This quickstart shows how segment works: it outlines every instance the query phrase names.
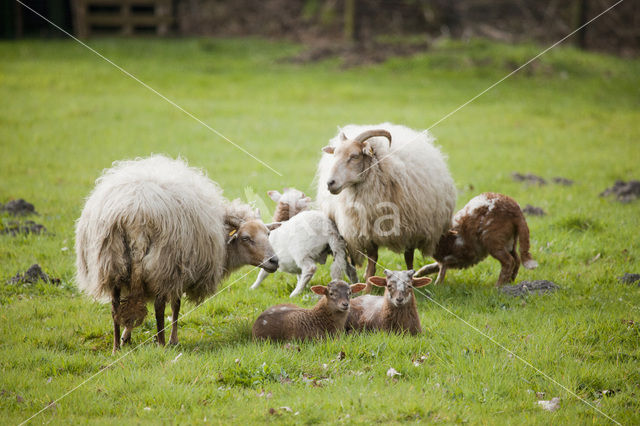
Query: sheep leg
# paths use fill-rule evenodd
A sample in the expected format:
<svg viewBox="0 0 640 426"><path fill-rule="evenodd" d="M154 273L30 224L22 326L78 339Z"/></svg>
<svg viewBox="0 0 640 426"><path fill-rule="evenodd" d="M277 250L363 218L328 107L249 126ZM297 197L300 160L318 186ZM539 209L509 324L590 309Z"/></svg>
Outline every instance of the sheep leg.
<svg viewBox="0 0 640 426"><path fill-rule="evenodd" d="M169 343L171 345L178 345L178 337L177 333L178 329L178 323L177 323L179 315L179 311L181 306L181 298L177 298L172 300L171 304L172 312L172 326L170 338Z"/></svg>
<svg viewBox="0 0 640 426"><path fill-rule="evenodd" d="M404 253L404 257L407 269L408 270L413 270L414 256L414 249L413 248L406 250Z"/></svg>
<svg viewBox="0 0 640 426"><path fill-rule="evenodd" d="M519 257L515 248L515 243L513 249L510 253L513 258L515 262L515 263L511 277L510 281L513 282L516 280L521 262L520 257Z"/></svg>
<svg viewBox="0 0 640 426"><path fill-rule="evenodd" d="M442 264L444 265L440 265L440 267L437 278L434 284L434 285L441 284L443 283L447 269L446 265Z"/></svg>
<svg viewBox="0 0 640 426"><path fill-rule="evenodd" d="M505 284L510 281L515 265L515 261L509 252L505 249L500 249L490 254L500 262L502 267L496 286L501 286Z"/></svg>
<svg viewBox="0 0 640 426"><path fill-rule="evenodd" d="M435 263L425 265L418 270L414 275L416 277L420 277L434 273L440 271L440 266L437 262L433 262Z"/></svg>
<svg viewBox="0 0 640 426"><path fill-rule="evenodd" d="M366 281L365 293L371 293L372 285L368 281L369 278L375 275L376 271L376 267L378 256L378 248L375 244L372 247L366 250L367 256L368 261L365 276L365 283Z"/></svg>
<svg viewBox="0 0 640 426"><path fill-rule="evenodd" d="M253 290L257 289L260 285L263 280L269 275L269 272L265 271L264 269L260 269L259 274L255 282L254 282L250 288Z"/></svg>
<svg viewBox="0 0 640 426"><path fill-rule="evenodd" d="M114 287L112 294L112 315L114 327L113 354L115 354L120 348L120 326L118 317L118 313L120 304L120 287Z"/></svg>
<svg viewBox="0 0 640 426"><path fill-rule="evenodd" d="M306 285L311 279L315 273L317 269L317 267L314 261L309 259L304 259L302 266L302 271L299 278L294 291L290 295L290 297L294 297L300 294L304 289Z"/></svg>
<svg viewBox="0 0 640 426"><path fill-rule="evenodd" d="M166 302L165 298L162 296L157 296L154 305L156 320L157 332L156 336L157 342L159 346L165 346L164 317Z"/></svg>

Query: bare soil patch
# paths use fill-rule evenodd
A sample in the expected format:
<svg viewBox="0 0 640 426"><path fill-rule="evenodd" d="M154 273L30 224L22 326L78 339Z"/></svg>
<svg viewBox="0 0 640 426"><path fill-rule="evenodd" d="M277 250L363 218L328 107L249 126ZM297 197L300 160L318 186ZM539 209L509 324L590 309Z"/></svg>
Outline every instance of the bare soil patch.
<svg viewBox="0 0 640 426"><path fill-rule="evenodd" d="M516 285L505 286L500 289L503 293L514 297L526 295L532 293L543 294L555 291L560 288L558 285L553 282L546 280L534 280L532 281L523 281Z"/></svg>
<svg viewBox="0 0 640 426"><path fill-rule="evenodd" d="M23 199L19 199L15 200L12 200L4 205L0 205L0 211L5 212L13 216L23 216L27 215L38 214L35 210L34 205L28 202Z"/></svg>
<svg viewBox="0 0 640 426"><path fill-rule="evenodd" d="M26 235L31 234L41 234L47 232L46 227L31 220L29 220L22 222L14 221L10 221L4 226L0 228L0 234L9 234L12 236L16 236L20 234Z"/></svg>
<svg viewBox="0 0 640 426"><path fill-rule="evenodd" d="M529 204L527 204L522 210L524 214L534 216L544 216L547 214L542 208L533 206Z"/></svg>
<svg viewBox="0 0 640 426"><path fill-rule="evenodd" d="M46 283L55 284L60 284L60 278L53 278L46 274L38 264L33 264L28 270L23 273L18 272L15 276L8 280L8 284L34 284L41 280Z"/></svg>
<svg viewBox="0 0 640 426"><path fill-rule="evenodd" d="M539 176L532 174L533 173L522 174L518 172L513 172L511 176L514 180L518 182L522 182L533 185L538 185L542 186L547 184L547 181L543 178Z"/></svg>
<svg viewBox="0 0 640 426"><path fill-rule="evenodd" d="M628 203L635 200L640 197L640 181L636 180L631 180L627 182L621 180L617 180L612 187L605 189L599 196L604 197L614 195L616 200L622 203Z"/></svg>
<svg viewBox="0 0 640 426"><path fill-rule="evenodd" d="M310 45L308 48L297 55L284 59L285 62L300 64L313 63L332 58L338 58L342 60L342 68L350 68L354 67L381 63L392 57L406 57L427 51L429 46L426 42L404 44L382 43L347 44L343 43L337 43L330 41L326 41Z"/></svg>
<svg viewBox="0 0 640 426"><path fill-rule="evenodd" d="M640 287L640 274L634 273L626 273L622 276L617 278L619 282L626 284L631 284L638 283L638 287Z"/></svg>

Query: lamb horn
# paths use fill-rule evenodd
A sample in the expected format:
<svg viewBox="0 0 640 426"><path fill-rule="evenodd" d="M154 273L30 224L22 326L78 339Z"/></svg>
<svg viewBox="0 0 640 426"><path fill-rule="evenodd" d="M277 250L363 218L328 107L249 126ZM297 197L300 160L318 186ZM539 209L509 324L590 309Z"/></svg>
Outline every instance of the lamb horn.
<svg viewBox="0 0 640 426"><path fill-rule="evenodd" d="M386 137L389 141L389 145L391 145L391 135L388 131L380 129L376 129L378 130L369 130L362 133L357 136L354 140L355 141L361 143L372 137L381 136Z"/></svg>

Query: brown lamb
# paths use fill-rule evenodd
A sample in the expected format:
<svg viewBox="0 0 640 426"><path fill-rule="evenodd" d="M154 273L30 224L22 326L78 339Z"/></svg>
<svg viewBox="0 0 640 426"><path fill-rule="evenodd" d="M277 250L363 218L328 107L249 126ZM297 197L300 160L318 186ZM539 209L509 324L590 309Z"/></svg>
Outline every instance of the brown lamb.
<svg viewBox="0 0 640 426"><path fill-rule="evenodd" d="M438 262L423 266L415 275L420 276L439 271L435 284L443 283L447 268L460 269L475 265L490 255L498 260L502 267L496 286L501 286L516 279L521 261L526 269L534 269L539 265L530 255L529 229L524 216L517 202L506 195L488 192L475 197L453 217L452 227L439 241L433 258ZM516 250L516 246L519 242L520 258Z"/></svg>
<svg viewBox="0 0 640 426"><path fill-rule="evenodd" d="M318 339L344 330L349 310L351 293L356 293L365 288L365 284L356 284L350 285L340 280L333 280L326 286L317 285L310 288L313 292L323 296L312 309L305 309L292 304L282 304L274 306L266 310L258 317L253 326L252 333L256 339L287 340L296 340Z"/></svg>
<svg viewBox="0 0 640 426"><path fill-rule="evenodd" d="M368 280L370 284L386 288L383 296L364 295L352 299L346 326L346 331L355 330L359 331L368 330L380 330L399 333L407 332L413 335L420 334L422 330L416 304L413 288L423 287L432 282L430 278L413 278L414 270L403 271L392 271L384 269L385 277L372 276Z"/></svg>

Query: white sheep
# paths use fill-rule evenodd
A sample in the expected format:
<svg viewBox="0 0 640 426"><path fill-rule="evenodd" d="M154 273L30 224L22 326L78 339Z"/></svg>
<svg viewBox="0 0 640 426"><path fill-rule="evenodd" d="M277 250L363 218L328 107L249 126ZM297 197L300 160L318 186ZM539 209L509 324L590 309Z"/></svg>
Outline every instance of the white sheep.
<svg viewBox="0 0 640 426"><path fill-rule="evenodd" d="M322 209L336 224L340 234L345 240L351 257L359 264L365 253L368 259L365 279L375 275L378 247L387 247L396 252L403 252L408 270L413 268L414 249L418 249L425 255L431 255L441 235L448 230L456 199L456 190L443 155L433 143L434 138L426 132L418 132L403 126L384 123L376 125L346 125L324 150L317 172L318 192L318 202ZM368 282L367 291L371 288Z"/></svg>
<svg viewBox="0 0 640 426"><path fill-rule="evenodd" d="M269 191L269 195L278 202L274 216L280 219L294 215L289 220L285 220L279 228L270 233L269 240L279 260L279 271L298 275L297 285L289 297L297 296L302 292L317 270L317 264L325 264L328 254L332 254L334 258L330 272L332 279L337 280L342 279L345 273L352 283L358 282L357 272L354 267L348 262L345 242L340 236L335 225L322 211L308 210L297 213L300 208L306 208L310 200L301 191L286 188L278 197L273 191ZM270 273L262 269L251 288L255 290Z"/></svg>
<svg viewBox="0 0 640 426"><path fill-rule="evenodd" d="M269 225L264 225L252 208L237 201L230 202L223 198L221 189L200 170L188 167L184 161L157 155L144 159L117 162L98 179L76 224L77 282L80 289L97 299L111 299L114 328L114 352L120 348L120 325L124 326L123 343L127 343L131 336L131 329L142 322L147 313L146 302L154 299L159 344L164 345L164 313L166 301L170 301L173 312L170 344L177 343L177 322L182 294L197 303L216 291L218 283L240 266L248 264L275 271L278 265L277 259L268 241Z"/></svg>

